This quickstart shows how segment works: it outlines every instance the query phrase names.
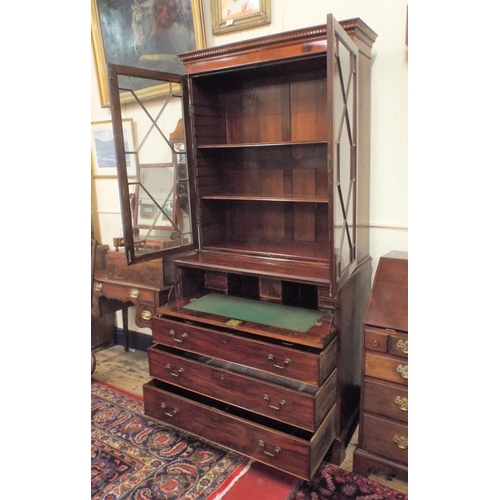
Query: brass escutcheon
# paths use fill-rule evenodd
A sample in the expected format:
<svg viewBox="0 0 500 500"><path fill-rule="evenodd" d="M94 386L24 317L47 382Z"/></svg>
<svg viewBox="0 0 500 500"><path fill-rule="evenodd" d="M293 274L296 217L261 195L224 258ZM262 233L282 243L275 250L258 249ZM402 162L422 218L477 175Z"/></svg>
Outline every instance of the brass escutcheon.
<svg viewBox="0 0 500 500"><path fill-rule="evenodd" d="M401 436L395 435L393 438L393 440L397 445L399 448L404 450L408 449L408 438Z"/></svg>
<svg viewBox="0 0 500 500"><path fill-rule="evenodd" d="M397 396L394 401L399 407L401 411L408 411L408 399L405 397L400 398L402 397Z"/></svg>
<svg viewBox="0 0 500 500"><path fill-rule="evenodd" d="M98 282L94 283L94 291L98 292L102 291L103 287L103 284L101 282Z"/></svg>
<svg viewBox="0 0 500 500"><path fill-rule="evenodd" d="M143 310L141 315L142 319L143 319L147 321L151 320L152 314L151 312L147 310Z"/></svg>
<svg viewBox="0 0 500 500"><path fill-rule="evenodd" d="M403 341L401 338L397 343L397 347L399 347L403 353L408 354L408 341Z"/></svg>
<svg viewBox="0 0 500 500"><path fill-rule="evenodd" d="M135 298L135 299L139 298L139 290L135 289L131 289L129 293L129 295L131 298Z"/></svg>
<svg viewBox="0 0 500 500"><path fill-rule="evenodd" d="M408 365L403 366L398 364L397 371L401 376L402 378L407 379L408 379Z"/></svg>

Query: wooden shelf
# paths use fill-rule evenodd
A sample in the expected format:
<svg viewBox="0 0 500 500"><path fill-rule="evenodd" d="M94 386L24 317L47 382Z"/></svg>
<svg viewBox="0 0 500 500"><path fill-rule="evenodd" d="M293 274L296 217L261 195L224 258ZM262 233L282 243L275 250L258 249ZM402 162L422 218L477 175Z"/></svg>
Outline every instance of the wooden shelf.
<svg viewBox="0 0 500 500"><path fill-rule="evenodd" d="M243 244L239 250L233 242L231 253L220 246L216 247L206 247L205 251L193 254L176 259L175 263L182 266L204 269L210 269L225 272L277 278L284 280L289 280L318 285L328 285L330 278L329 266L328 262L317 260L301 260L290 258L277 258L270 254L250 255L243 250Z"/></svg>
<svg viewBox="0 0 500 500"><path fill-rule="evenodd" d="M240 194L236 195L226 194L221 194L219 195L207 195L199 197L205 200L224 200L247 201L281 202L308 203L328 203L328 198L324 197L316 197L297 195L285 195L281 196L271 195L267 196L263 195L252 195Z"/></svg>
<svg viewBox="0 0 500 500"><path fill-rule="evenodd" d="M281 142L272 142L250 143L221 144L205 144L196 146L199 149L227 149L250 148L273 147L282 147L305 146L309 146L326 145L328 141L283 141Z"/></svg>

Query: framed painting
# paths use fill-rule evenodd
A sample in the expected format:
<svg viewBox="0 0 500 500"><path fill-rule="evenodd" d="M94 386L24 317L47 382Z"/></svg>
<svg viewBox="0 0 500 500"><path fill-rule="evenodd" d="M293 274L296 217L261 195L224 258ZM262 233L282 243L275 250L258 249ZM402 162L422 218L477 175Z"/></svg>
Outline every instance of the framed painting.
<svg viewBox="0 0 500 500"><path fill-rule="evenodd" d="M91 152L93 171L93 177L117 177L117 165L114 138L112 126L112 121L102 121L100 122L92 122L91 127ZM135 151L134 124L132 119L125 119L123 122L123 128L125 151ZM135 176L136 166L136 154L127 154L126 157L128 176Z"/></svg>
<svg viewBox="0 0 500 500"><path fill-rule="evenodd" d="M202 0L91 0L91 31L101 103L102 107L109 106L109 93L107 79L107 63L159 70L177 74L184 74L184 67L177 54L206 47L206 38L203 19ZM149 82L140 91L142 99L159 95L164 91L164 85L154 85Z"/></svg>
<svg viewBox="0 0 500 500"><path fill-rule="evenodd" d="M229 32L247 29L271 23L271 0L211 0L212 20L212 34L217 35L224 34Z"/></svg>

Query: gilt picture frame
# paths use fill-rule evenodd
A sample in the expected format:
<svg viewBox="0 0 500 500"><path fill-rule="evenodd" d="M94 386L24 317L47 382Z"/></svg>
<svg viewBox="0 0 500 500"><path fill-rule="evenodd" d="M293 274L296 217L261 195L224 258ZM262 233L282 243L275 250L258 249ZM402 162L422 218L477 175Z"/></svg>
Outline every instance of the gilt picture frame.
<svg viewBox="0 0 500 500"><path fill-rule="evenodd" d="M272 23L271 22L271 0L211 0L212 30L213 35L220 35L235 31L244 30Z"/></svg>
<svg viewBox="0 0 500 500"><path fill-rule="evenodd" d="M91 123L91 155L93 171L93 177L117 177L117 166L112 121L99 121ZM123 131L125 151L135 151L135 144L134 123L132 119L123 119ZM136 175L136 154L126 154L127 174L130 178Z"/></svg>
<svg viewBox="0 0 500 500"><path fill-rule="evenodd" d="M202 4L202 0L122 0L118 2L111 0L91 0L91 35L100 97L101 107L109 107L109 95L107 69L107 64L111 63L135 67L154 69L176 74L184 74L184 69L182 63L177 56L179 53L205 48L206 42ZM167 86L161 84L155 85L149 82L139 92L141 99L153 98L166 92ZM171 21L167 27L161 10L163 6L163 11L168 11Z"/></svg>

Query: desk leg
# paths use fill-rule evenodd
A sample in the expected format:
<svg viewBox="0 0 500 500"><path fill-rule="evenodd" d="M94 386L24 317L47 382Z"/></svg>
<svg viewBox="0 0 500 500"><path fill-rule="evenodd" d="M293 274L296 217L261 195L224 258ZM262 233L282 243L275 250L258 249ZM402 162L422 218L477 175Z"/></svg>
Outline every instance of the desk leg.
<svg viewBox="0 0 500 500"><path fill-rule="evenodd" d="M128 352L129 348L129 339L128 318L128 308L126 305L122 310L122 320L123 324L124 340L124 348L125 352Z"/></svg>

